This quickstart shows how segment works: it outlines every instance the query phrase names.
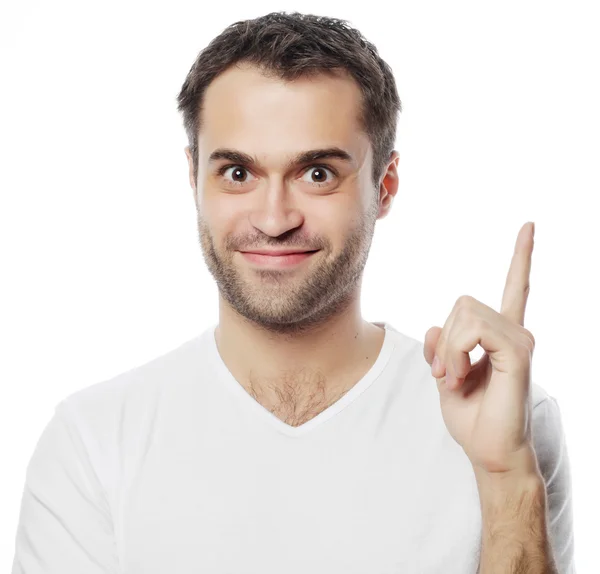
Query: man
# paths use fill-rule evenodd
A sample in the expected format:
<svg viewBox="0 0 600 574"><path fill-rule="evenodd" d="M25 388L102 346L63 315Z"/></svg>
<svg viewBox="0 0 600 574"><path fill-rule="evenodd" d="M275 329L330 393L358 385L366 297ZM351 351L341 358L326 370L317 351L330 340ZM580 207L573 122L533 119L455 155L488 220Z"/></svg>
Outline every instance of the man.
<svg viewBox="0 0 600 574"><path fill-rule="evenodd" d="M77 392L60 402L28 465L12 574L65 573L361 573L462 573L511 572L530 564L545 572L574 573L569 463L557 402L538 385L532 385L529 437L536 448L489 448L506 430L496 430L483 440L492 416L479 420L479 445L462 437L470 416L462 388L475 387L467 365L451 367L452 340L450 327L430 329L424 344L403 334L387 322L368 322L360 314L360 284L377 220L386 216L398 189L398 154L393 148L400 102L390 70L370 44L338 20L298 14L275 13L230 26L199 55L177 98L190 145L185 148L197 212L202 253L219 289L219 322L195 338L147 364ZM451 316L457 325L472 313L488 313L490 320L520 339L519 373L526 372L532 336L509 312L509 303L522 310L525 301L509 302L502 316L465 296ZM531 242L527 225L521 233L510 285L524 280ZM498 379L494 349L472 371ZM484 349L497 336L499 326L481 338ZM516 376L501 385L514 394ZM486 378L490 393L499 383ZM466 414L457 417L453 400ZM434 353L443 362L433 367Z"/></svg>

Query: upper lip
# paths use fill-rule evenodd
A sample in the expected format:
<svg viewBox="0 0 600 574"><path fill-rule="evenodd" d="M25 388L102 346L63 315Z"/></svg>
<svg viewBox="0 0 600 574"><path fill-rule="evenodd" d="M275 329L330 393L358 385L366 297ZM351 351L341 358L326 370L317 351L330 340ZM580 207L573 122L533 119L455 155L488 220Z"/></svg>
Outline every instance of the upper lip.
<svg viewBox="0 0 600 574"><path fill-rule="evenodd" d="M317 251L312 249L308 250L297 249L279 250L268 250L252 249L254 250L241 251L247 253L253 253L274 256L284 255L298 253L304 253L310 251Z"/></svg>

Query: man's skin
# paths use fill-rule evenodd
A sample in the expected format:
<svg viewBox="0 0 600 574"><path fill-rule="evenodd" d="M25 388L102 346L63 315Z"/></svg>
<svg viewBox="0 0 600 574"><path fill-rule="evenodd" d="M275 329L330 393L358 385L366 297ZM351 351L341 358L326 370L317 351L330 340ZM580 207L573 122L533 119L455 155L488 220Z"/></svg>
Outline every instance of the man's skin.
<svg viewBox="0 0 600 574"><path fill-rule="evenodd" d="M262 405L287 424L299 427L335 402L364 376L374 363L383 344L384 330L361 318L360 303L361 282L377 219L387 216L398 189L398 151L393 151L381 175L377 192L371 178L373 149L358 122L361 91L350 75L306 77L290 83L264 76L256 67L239 63L218 76L207 88L198 143L198 181L193 180L194 163L188 146L185 150L198 217L200 243L205 261L219 288L219 323L215 336L220 355L236 380ZM283 268L255 264L238 251L293 249L319 251L295 266ZM352 155L352 162L330 157L288 167L288 162L302 151L338 147ZM208 160L217 148L230 148L255 157L256 166L226 159ZM217 170L230 165L220 176Z"/></svg>

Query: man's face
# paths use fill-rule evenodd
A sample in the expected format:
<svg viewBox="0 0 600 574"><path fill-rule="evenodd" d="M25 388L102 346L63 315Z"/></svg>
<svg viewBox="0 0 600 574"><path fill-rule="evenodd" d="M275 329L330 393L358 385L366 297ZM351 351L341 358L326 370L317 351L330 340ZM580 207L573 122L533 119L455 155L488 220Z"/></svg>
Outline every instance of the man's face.
<svg viewBox="0 0 600 574"><path fill-rule="evenodd" d="M193 181L193 159L186 147L197 209L200 241L204 258L222 296L237 313L269 331L291 333L322 323L348 306L358 293L376 222L380 214L379 203L371 178L372 150L368 138L358 128L360 89L350 78L322 75L289 83L263 76L257 68L238 65L219 75L207 88L202 116L203 123L198 144L198 182ZM299 263L289 266L263 265L253 262L240 252L254 249L282 249L319 250ZM303 151L339 147L351 156L351 160L328 158L289 166L288 162ZM220 148L233 149L253 157L255 166L228 159L210 160L211 153Z"/></svg>

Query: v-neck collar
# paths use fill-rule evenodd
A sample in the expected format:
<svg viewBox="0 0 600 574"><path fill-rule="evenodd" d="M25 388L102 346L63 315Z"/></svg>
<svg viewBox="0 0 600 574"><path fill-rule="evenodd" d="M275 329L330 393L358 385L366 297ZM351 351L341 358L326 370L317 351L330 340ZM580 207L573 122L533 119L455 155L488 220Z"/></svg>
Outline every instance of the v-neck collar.
<svg viewBox="0 0 600 574"><path fill-rule="evenodd" d="M317 415L299 426L291 426L281 420L255 400L237 380L229 370L219 353L215 337L215 333L218 323L210 327L205 333L209 354L217 373L219 381L236 396L245 405L254 412L255 416L265 421L281 433L291 437L302 436L331 418L357 399L377 378L385 368L392 354L394 347L394 341L390 332L391 325L383 321L372 323L383 328L385 332L383 342L377 358L367 373L339 399Z"/></svg>

